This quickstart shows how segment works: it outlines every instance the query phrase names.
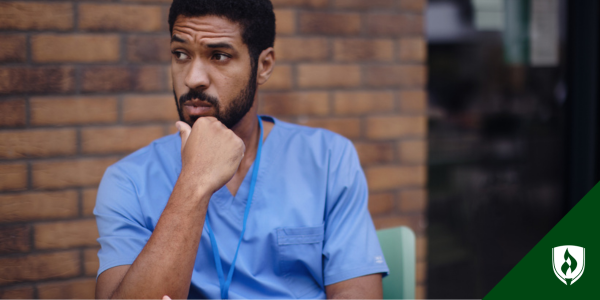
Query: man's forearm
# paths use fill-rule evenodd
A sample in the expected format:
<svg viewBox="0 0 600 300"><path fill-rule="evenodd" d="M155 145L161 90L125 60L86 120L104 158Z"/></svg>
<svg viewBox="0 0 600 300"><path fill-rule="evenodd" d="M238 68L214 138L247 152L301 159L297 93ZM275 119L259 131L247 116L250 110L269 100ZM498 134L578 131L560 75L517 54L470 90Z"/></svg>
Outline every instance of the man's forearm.
<svg viewBox="0 0 600 300"><path fill-rule="evenodd" d="M214 192L229 182L239 167L245 151L244 141L214 117L202 117L195 121L193 128L181 121L176 123L181 135L181 156L182 168L178 180L149 240L131 266L121 266L107 270L98 277L96 296L102 298L161 298L165 295L175 298L186 298L189 292L192 274L210 198Z"/></svg>
<svg viewBox="0 0 600 300"><path fill-rule="evenodd" d="M211 193L200 191L186 183L185 179L180 178L177 183L165 208L148 242L129 269L120 284L110 298L149 298L159 299L167 295L174 299L187 298L191 281L192 273Z"/></svg>
<svg viewBox="0 0 600 300"><path fill-rule="evenodd" d="M354 278L326 286L326 294L328 299L382 299L383 295L382 288L382 278L381 274L372 274Z"/></svg>

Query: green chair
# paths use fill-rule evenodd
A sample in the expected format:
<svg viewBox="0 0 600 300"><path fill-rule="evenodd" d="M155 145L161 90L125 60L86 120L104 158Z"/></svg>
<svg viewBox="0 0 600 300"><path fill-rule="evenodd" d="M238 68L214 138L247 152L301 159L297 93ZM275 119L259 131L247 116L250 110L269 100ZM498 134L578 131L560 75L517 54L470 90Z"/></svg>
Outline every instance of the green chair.
<svg viewBox="0 0 600 300"><path fill-rule="evenodd" d="M413 232L410 228L403 226L379 230L377 232L378 237L386 262L389 268L389 275L383 279L383 299L415 299L415 267L416 263L415 246L415 236Z"/></svg>

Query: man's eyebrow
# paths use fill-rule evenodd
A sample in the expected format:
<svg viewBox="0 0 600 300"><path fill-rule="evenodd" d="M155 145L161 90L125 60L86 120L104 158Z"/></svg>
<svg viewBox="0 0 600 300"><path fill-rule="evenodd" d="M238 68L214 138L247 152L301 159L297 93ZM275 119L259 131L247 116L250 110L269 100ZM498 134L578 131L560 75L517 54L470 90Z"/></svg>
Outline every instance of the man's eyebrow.
<svg viewBox="0 0 600 300"><path fill-rule="evenodd" d="M228 49L235 50L233 46L231 44L222 42L222 43L207 44L206 46L209 48L224 48Z"/></svg>
<svg viewBox="0 0 600 300"><path fill-rule="evenodd" d="M187 41L181 38L176 35L173 35L171 38L171 43L175 42L186 43Z"/></svg>

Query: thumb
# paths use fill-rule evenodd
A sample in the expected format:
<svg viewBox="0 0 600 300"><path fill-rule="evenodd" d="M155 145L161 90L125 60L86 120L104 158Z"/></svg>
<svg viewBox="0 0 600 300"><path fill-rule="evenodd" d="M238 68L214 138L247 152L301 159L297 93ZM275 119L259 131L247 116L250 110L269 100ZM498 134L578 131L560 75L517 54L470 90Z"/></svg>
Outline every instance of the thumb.
<svg viewBox="0 0 600 300"><path fill-rule="evenodd" d="M162 299L163 300L171 300L171 298L169 296L165 295L164 295Z"/></svg>
<svg viewBox="0 0 600 300"><path fill-rule="evenodd" d="M177 121L175 125L180 132L181 142L181 149L183 150L191 132L192 128L186 123L181 121Z"/></svg>

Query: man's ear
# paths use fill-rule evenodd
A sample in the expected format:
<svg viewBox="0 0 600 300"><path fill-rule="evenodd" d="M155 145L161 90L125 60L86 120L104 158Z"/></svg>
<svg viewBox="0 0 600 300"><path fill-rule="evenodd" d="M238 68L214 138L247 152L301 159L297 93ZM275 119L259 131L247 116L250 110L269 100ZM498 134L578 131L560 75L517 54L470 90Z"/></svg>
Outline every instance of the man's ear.
<svg viewBox="0 0 600 300"><path fill-rule="evenodd" d="M275 53L273 47L270 47L264 50L263 50L258 59L257 74L257 84L261 85L267 82L271 75L274 68L275 62Z"/></svg>

